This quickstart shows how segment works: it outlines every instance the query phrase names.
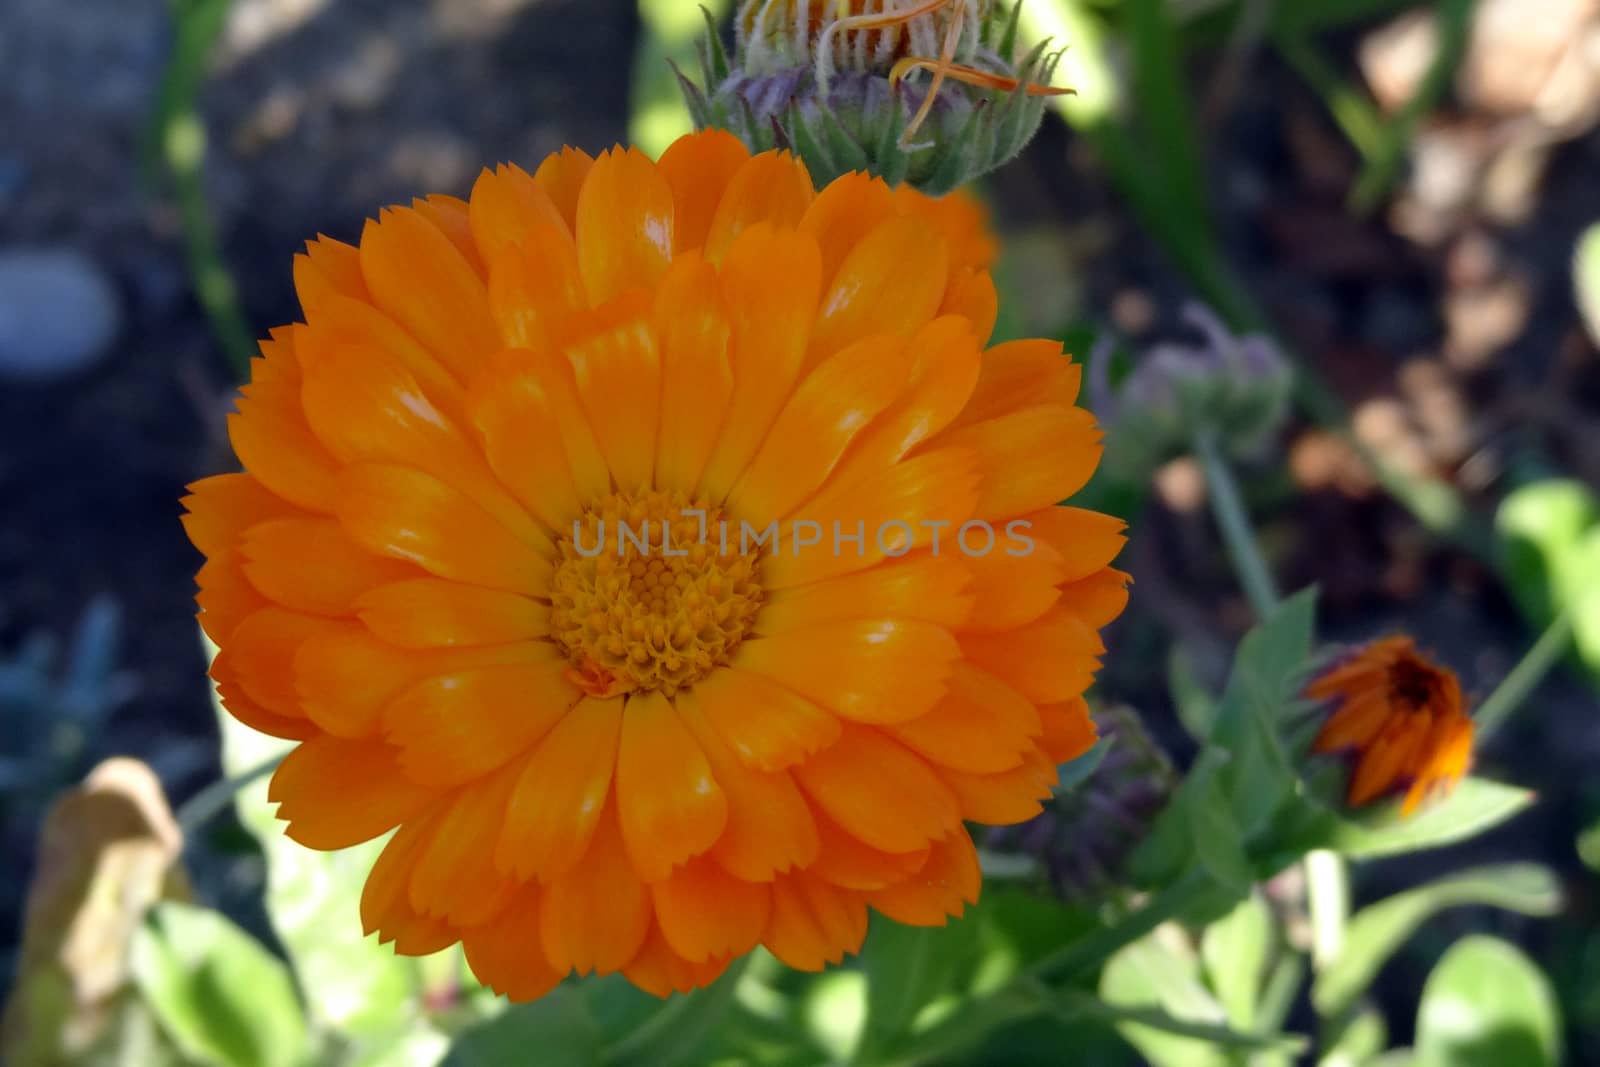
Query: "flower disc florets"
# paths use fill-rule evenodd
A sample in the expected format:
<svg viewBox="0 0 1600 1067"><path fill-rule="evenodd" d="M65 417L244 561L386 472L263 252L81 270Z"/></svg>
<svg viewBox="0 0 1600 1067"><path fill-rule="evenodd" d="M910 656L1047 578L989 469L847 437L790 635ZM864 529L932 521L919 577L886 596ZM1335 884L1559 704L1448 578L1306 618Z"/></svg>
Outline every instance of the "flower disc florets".
<svg viewBox="0 0 1600 1067"><path fill-rule="evenodd" d="M730 61L712 25L703 51L701 86L679 77L697 126L728 128L755 151L779 147L794 150L821 181L862 169L896 184L903 180L938 196L1012 159L1029 141L1043 117L1043 97L1066 91L1047 88L1058 58L1039 47L1015 62L1016 7L1005 13L991 0L749 0L739 8L735 54Z"/></svg>

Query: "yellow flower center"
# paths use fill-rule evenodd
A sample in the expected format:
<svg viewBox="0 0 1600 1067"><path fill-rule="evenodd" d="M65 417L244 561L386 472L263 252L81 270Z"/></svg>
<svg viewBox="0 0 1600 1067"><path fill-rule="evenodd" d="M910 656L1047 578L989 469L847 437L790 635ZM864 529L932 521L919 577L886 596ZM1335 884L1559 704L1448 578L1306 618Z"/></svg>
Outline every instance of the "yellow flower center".
<svg viewBox="0 0 1600 1067"><path fill-rule="evenodd" d="M603 697L658 688L669 696L727 662L748 633L764 598L759 581L759 547L742 544L736 523L724 528L722 512L681 494L648 490L636 493L611 493L592 504L559 540L562 557L552 581L551 633L573 662L569 677L587 693Z"/></svg>

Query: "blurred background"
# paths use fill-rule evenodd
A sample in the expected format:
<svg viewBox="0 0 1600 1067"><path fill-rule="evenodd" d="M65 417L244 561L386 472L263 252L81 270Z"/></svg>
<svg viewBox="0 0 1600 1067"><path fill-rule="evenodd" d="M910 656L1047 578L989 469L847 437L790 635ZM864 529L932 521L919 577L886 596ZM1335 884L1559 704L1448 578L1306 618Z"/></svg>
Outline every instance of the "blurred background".
<svg viewBox="0 0 1600 1067"><path fill-rule="evenodd" d="M1318 584L1324 637L1357 640L1404 628L1456 671L1479 698L1505 675L1558 610L1494 547L1495 508L1514 488L1551 479L1600 488L1600 356L1580 310L1577 245L1600 211L1600 4L1593 0L1170 0L1166 3L1032 0L1029 22L1069 48L1056 82L1078 88L1025 154L981 187L1001 235L1002 334L1061 336L1081 357L1098 343L1126 364L1154 345L1189 339L1182 308L1199 301L1242 331L1271 331L1303 372L1294 416L1240 474L1283 587ZM482 165L508 159L529 167L564 143L595 151L632 138L657 151L685 122L665 59L692 64L700 12L686 0L0 0L0 874L0 991L17 969L23 904L48 801L106 756L129 753L149 763L179 806L219 778L218 736L191 599L198 558L177 523L183 485L231 466L223 419L253 338L297 317L290 258L316 232L353 242L377 207L431 191L464 195ZM1380 893L1470 860L1537 859L1568 883L1566 913L1542 921L1472 909L1451 912L1385 974L1377 995L1403 1037L1430 961L1463 929L1489 928L1520 943L1552 976L1578 1062L1600 1062L1600 938L1593 879L1600 853L1600 712L1594 690L1596 642L1588 667L1570 655L1478 757L1483 769L1541 794L1531 814L1471 844L1367 868L1357 896ZM1136 576L1131 609L1110 634L1101 699L1135 707L1180 762L1190 750L1168 691L1168 663L1214 687L1250 617L1211 527L1200 468L1181 457L1098 481L1096 502L1134 520L1122 566ZM223 818L187 860L199 896L259 931L262 866L252 838ZM1600 247L1590 255L1591 299L1600 305ZM1531 536L1562 520L1537 512Z"/></svg>

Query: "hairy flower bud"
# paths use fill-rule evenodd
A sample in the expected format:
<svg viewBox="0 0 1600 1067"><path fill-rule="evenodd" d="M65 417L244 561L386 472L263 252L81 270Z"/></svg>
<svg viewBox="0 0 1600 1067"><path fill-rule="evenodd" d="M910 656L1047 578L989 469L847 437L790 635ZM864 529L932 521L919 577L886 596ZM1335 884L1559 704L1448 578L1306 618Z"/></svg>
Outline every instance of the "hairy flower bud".
<svg viewBox="0 0 1600 1067"><path fill-rule="evenodd" d="M1003 854L1022 854L1037 860L1047 887L1065 901L1087 905L1097 903L1122 882L1128 859L1135 847L1147 837L1152 824L1171 796L1177 780L1170 760L1145 730L1136 712L1127 707L1115 706L1098 711L1095 721L1105 749L1098 766L1081 786L1058 793L1047 805L1044 812L1026 823L992 829L985 840L986 849Z"/></svg>
<svg viewBox="0 0 1600 1067"><path fill-rule="evenodd" d="M730 60L712 23L701 52L701 85L678 75L696 125L729 129L754 150L786 148L797 153L820 183L853 171L867 171L895 184L904 181L937 196L984 174L1017 155L1036 132L1043 115L1043 97L1069 91L1047 88L1058 58L1039 45L1018 62L1013 60L1018 8L1003 13L993 0L744 0L736 17L736 48Z"/></svg>

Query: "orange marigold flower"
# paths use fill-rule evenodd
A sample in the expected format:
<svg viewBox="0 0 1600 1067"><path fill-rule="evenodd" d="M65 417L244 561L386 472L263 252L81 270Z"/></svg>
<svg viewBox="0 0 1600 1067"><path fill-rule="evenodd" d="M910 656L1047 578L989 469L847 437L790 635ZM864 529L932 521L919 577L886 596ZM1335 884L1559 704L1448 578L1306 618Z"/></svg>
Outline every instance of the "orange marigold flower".
<svg viewBox="0 0 1600 1067"><path fill-rule="evenodd" d="M294 840L336 850L394 831L366 882L362 920L401 953L427 953L459 941L483 982L515 999L538 997L569 973L618 972L657 995L703 985L759 943L796 968L816 969L859 948L870 907L905 923L941 924L978 897L981 873L964 822L1012 823L1037 814L1062 762L1080 755L1096 736L1083 699L1103 649L1096 632L1124 608L1126 576L1108 567L1123 541L1120 521L1056 504L1085 484L1101 454L1093 419L1076 404L1080 373L1053 341L1019 341L984 349L996 312L983 243L943 228L963 213L852 174L817 192L803 167L781 152L750 156L732 136L712 131L680 139L655 163L633 150L551 155L532 176L512 166L482 174L467 201L437 196L383 212L354 247L318 238L294 266L306 322L272 333L229 426L245 470L194 484L186 527L201 551L200 622L220 649L211 670L227 710L250 727L296 741L269 791Z"/></svg>
<svg viewBox="0 0 1600 1067"><path fill-rule="evenodd" d="M1352 751L1358 755L1347 798L1350 806L1361 806L1383 795L1405 789L1403 814L1411 814L1421 802L1438 791L1448 792L1470 768L1474 730L1455 674L1419 653L1410 637L1392 636L1365 645L1314 679L1306 691L1312 699L1339 702L1312 744L1317 753Z"/></svg>

